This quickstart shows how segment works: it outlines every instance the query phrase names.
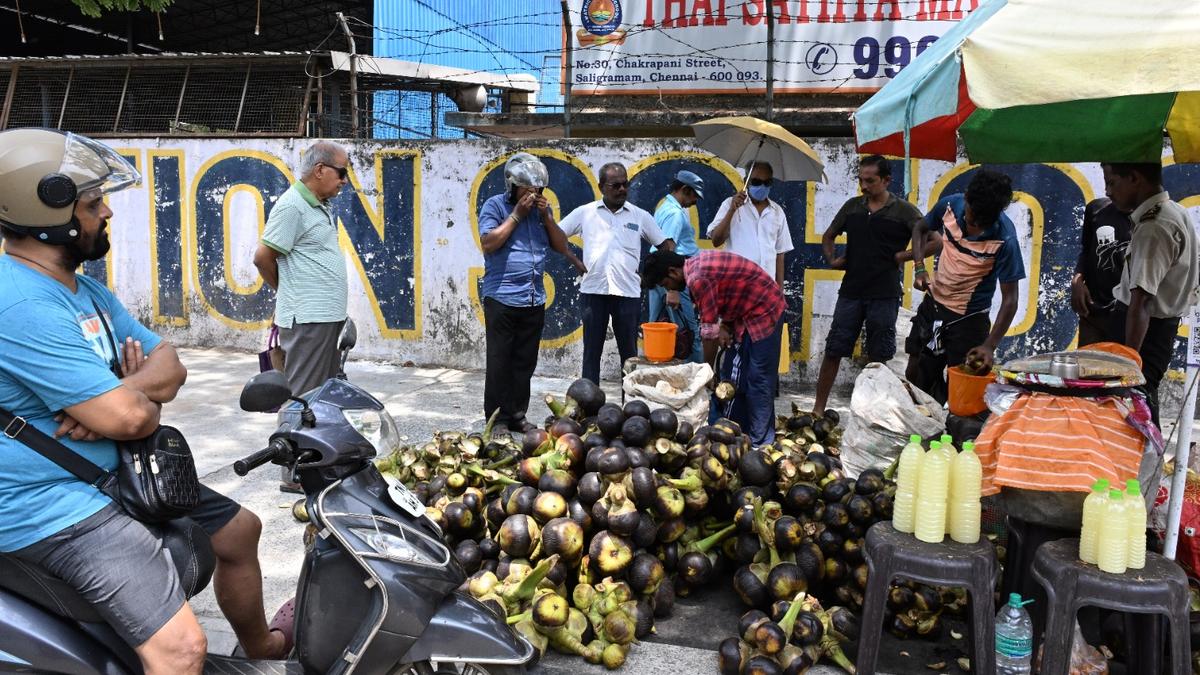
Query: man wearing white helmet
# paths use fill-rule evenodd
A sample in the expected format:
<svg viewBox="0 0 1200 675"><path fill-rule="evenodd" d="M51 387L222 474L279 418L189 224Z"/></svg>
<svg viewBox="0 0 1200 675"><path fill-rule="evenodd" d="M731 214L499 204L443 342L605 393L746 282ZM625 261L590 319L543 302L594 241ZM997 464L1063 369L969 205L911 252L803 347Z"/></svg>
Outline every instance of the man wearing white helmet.
<svg viewBox="0 0 1200 675"><path fill-rule="evenodd" d="M504 171L506 192L485 200L479 214L478 223L485 264L482 293L486 335L486 374L484 394L484 413L486 419L499 410L492 433L502 433L509 429L522 433L532 426L525 418L530 396L530 380L536 367L544 322L546 295L543 280L547 250L552 248L568 258L581 273L587 270L568 246L566 237L560 229L543 191L548 185L547 167L533 155L521 152L508 159Z"/></svg>
<svg viewBox="0 0 1200 675"><path fill-rule="evenodd" d="M201 673L206 651L205 636L186 600L175 565L148 529L117 508L107 496L27 446L36 429L108 471L118 464L117 441L145 438L157 428L162 404L172 401L187 376L174 348L137 321L104 285L76 271L83 262L103 258L109 247L106 229L111 212L103 197L140 182L138 172L113 149L81 136L42 129L0 131L0 225L6 254L0 257L0 405L7 423L0 438L0 553L36 565L75 588L136 651L146 673ZM257 547L261 523L254 515L226 497L202 487L200 504L189 516L209 533L217 560L215 580L217 599L249 656L276 659L286 652L285 636L269 631L264 618Z"/></svg>

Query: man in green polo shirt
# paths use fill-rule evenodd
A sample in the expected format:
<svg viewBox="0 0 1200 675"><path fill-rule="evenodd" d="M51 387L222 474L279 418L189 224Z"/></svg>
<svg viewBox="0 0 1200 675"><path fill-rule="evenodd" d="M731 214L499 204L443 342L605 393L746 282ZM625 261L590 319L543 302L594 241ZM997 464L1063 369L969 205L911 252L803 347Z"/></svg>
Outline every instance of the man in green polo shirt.
<svg viewBox="0 0 1200 675"><path fill-rule="evenodd" d="M332 142L318 141L303 154L299 179L279 199L271 209L261 241L254 255L254 263L266 283L277 290L274 324L279 327L281 345L285 352L285 372L292 390L299 395L320 385L338 371L337 340L347 316L347 274L343 255L339 248L337 222L329 203L347 181L348 155L343 148Z"/></svg>

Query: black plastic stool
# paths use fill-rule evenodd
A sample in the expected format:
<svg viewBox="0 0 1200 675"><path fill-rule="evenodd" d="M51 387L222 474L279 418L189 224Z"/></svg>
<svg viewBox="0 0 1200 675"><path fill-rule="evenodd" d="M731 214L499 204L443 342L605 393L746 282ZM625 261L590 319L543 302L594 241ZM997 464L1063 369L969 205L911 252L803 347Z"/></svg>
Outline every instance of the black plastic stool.
<svg viewBox="0 0 1200 675"><path fill-rule="evenodd" d="M967 588L971 614L968 623L968 640L972 647L971 670L978 673L992 673L994 669L994 607L993 594L998 572L998 566L994 546L984 538L974 544L961 544L948 539L938 544L922 542L913 535L896 531L889 520L873 525L866 535L865 557L870 571L864 602L861 634L856 663L858 674L869 675L875 673L884 610L889 586L896 576L927 584Z"/></svg>
<svg viewBox="0 0 1200 675"><path fill-rule="evenodd" d="M1039 547L1033 564L1032 575L1044 588L1048 597L1042 668L1043 675L1065 675L1069 670L1075 617L1082 606L1093 606L1133 613L1166 615L1170 633L1171 673L1191 673L1189 618L1188 611L1189 593L1186 575L1177 564L1153 552L1147 551L1145 568L1121 574L1107 573L1078 559L1079 539L1064 539L1046 543Z"/></svg>

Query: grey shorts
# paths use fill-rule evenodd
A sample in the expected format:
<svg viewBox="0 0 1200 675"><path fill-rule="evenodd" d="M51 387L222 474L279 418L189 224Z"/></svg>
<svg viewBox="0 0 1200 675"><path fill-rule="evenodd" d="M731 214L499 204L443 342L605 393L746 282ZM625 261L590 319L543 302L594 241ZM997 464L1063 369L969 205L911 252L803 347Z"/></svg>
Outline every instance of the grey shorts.
<svg viewBox="0 0 1200 675"><path fill-rule="evenodd" d="M9 554L39 566L73 587L129 645L136 647L142 645L171 619L187 600L180 583L178 570L170 554L150 531L115 506L110 504L95 514L40 541ZM211 536L227 524L241 508L238 503L202 485L201 502L189 516Z"/></svg>

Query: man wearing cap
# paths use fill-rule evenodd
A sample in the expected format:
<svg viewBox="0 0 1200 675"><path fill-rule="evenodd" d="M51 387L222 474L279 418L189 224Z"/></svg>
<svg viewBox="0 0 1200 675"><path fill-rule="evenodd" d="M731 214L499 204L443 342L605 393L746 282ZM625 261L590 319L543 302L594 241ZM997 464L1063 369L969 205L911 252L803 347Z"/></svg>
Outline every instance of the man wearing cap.
<svg viewBox="0 0 1200 675"><path fill-rule="evenodd" d="M629 183L625 167L619 163L607 163L597 172L603 199L579 206L562 220L561 229L567 237L582 234L586 270L580 284L583 332L583 357L582 376L598 384L601 358L610 318L622 362L636 355L638 323L641 307L641 287L638 274L642 239L654 246L672 250L675 244L663 234L652 215L627 201Z"/></svg>
<svg viewBox="0 0 1200 675"><path fill-rule="evenodd" d="M707 251L688 259L669 251L656 251L647 258L643 271L643 285L647 288L658 286L677 291L690 290L699 320L705 360L712 361L718 347L734 347L738 353L737 366L722 375L735 383L736 393L724 415L739 423L755 446L772 443L775 435L774 386L780 355L780 328L786 303L782 289L760 266L742 256L724 251Z"/></svg>
<svg viewBox="0 0 1200 675"><path fill-rule="evenodd" d="M688 210L703 198L703 180L690 170L680 170L670 186L670 191L655 211L654 218L663 234L675 242L675 252L686 258L694 256L699 250ZM703 357L697 318L690 294L686 288L680 291L668 291L658 285L648 291L649 321L658 321L666 314L667 320L687 329L693 338L693 347L690 360L699 363Z"/></svg>
<svg viewBox="0 0 1200 675"><path fill-rule="evenodd" d="M486 341L486 369L484 395L484 416L489 419L498 410L492 434L514 431L522 433L533 426L525 418L530 396L530 381L537 364L541 336L544 324L546 294L543 280L547 251L551 247L569 259L581 273L587 270L567 245L567 238L557 224L543 190L548 184L548 173L544 164L531 154L520 152L509 159L504 170L506 192L490 197L481 207L478 223L485 264L482 288Z"/></svg>

